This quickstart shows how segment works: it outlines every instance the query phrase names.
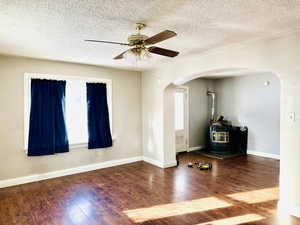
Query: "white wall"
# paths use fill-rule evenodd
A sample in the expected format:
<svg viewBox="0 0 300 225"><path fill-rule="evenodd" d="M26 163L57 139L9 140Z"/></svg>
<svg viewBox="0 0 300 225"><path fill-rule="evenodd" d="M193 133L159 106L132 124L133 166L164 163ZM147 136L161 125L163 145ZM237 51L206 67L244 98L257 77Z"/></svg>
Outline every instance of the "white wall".
<svg viewBox="0 0 300 225"><path fill-rule="evenodd" d="M234 126L248 126L249 130L248 139L248 151L279 155L280 147L280 82L277 76L271 73L262 73L258 75L237 76L235 77L216 79L205 79L201 78L195 79L183 85L189 87L189 137L190 147L207 147L207 134L211 111L209 99L206 93L208 90L216 92L216 115L224 115L225 119L231 121ZM266 86L263 84L268 81L270 85Z"/></svg>
<svg viewBox="0 0 300 225"><path fill-rule="evenodd" d="M210 118L211 113L210 115L209 99L207 95L207 91L214 91L214 86L213 80L207 79L203 79L199 78L201 79L196 79L188 82L183 85L189 88L189 148L198 147L204 148L207 147L207 135Z"/></svg>
<svg viewBox="0 0 300 225"><path fill-rule="evenodd" d="M277 76L269 73L270 74L264 74L248 76L243 76L214 80L216 94L217 110L217 114L225 116L225 119L229 120L236 126L244 125L248 127L248 150L279 155L280 151L280 83ZM268 81L271 83L268 87L263 84Z"/></svg>
<svg viewBox="0 0 300 225"><path fill-rule="evenodd" d="M0 101L1 105L0 116L0 180L29 175L44 173L52 171L66 169L101 162L138 156L142 156L142 145L141 104L141 73L122 70L111 69L107 68L77 64L14 57L0 56ZM113 85L113 131L116 138L112 148L92 150L84 149L71 149L69 153L65 153L48 156L32 157L27 157L24 150L24 73L26 72L80 76L85 76L112 79Z"/></svg>
<svg viewBox="0 0 300 225"><path fill-rule="evenodd" d="M278 39L268 40L261 40L241 45L234 45L208 52L205 54L195 54L191 56L180 56L169 64L155 70L144 72L142 77L143 95L142 103L147 112L143 111L143 149L144 155L161 160L167 159L171 159L175 157L175 149L171 146L165 145L165 141L171 131L164 127L164 109L163 92L168 85L173 82L180 83L202 76L213 74L217 71L228 72L238 69L263 70L273 72L280 76L281 86L281 92L280 155L280 201L283 208L300 216L300 176L298 172L300 169L300 151L297 147L299 143L300 131L300 121L298 118L300 114L300 106L298 97L300 94L300 68L298 60L300 57L300 33ZM291 121L288 116L290 112L295 112L296 116L296 121ZM170 157L159 157L165 154ZM155 126L150 126L154 122Z"/></svg>
<svg viewBox="0 0 300 225"><path fill-rule="evenodd" d="M174 96L175 90L176 92L177 87L173 85L170 85L165 89L163 97L164 99L164 104L165 110L163 111L164 113L164 125L166 129L164 129L164 132L173 131L169 135L165 134L163 135L169 137L164 139L164 146L167 147L176 148L176 143L175 126L174 122L175 118L174 108L175 108ZM168 167L169 163L172 167L172 165L176 164L175 158L171 156L165 151L163 151L163 162L167 162L168 163L163 163L161 167Z"/></svg>
<svg viewBox="0 0 300 225"><path fill-rule="evenodd" d="M163 121L164 123L163 116L164 110L160 108L164 106L163 101L163 97L162 85L159 78L151 75L150 76L145 73L142 76L142 111L143 115L142 120L142 125L143 133L142 131L143 143L143 156L156 160L161 161L161 163L164 163L164 156L165 152L163 148L164 142L163 136L164 128ZM174 133L174 129L170 132Z"/></svg>

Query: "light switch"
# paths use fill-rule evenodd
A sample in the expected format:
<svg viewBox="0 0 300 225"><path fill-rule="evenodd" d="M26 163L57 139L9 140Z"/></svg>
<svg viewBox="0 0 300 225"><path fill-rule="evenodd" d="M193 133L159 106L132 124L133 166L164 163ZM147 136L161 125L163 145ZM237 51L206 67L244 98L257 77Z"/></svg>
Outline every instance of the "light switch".
<svg viewBox="0 0 300 225"><path fill-rule="evenodd" d="M290 112L289 115L289 120L293 122L295 122L296 118L295 117L295 112Z"/></svg>

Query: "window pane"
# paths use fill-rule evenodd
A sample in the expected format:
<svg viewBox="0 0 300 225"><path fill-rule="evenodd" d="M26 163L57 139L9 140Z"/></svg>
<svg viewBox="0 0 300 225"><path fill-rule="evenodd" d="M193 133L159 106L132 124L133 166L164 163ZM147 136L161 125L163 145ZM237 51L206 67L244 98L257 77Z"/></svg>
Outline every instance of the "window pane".
<svg viewBox="0 0 300 225"><path fill-rule="evenodd" d="M180 130L184 129L184 93L182 92L175 92L174 96L175 100L175 130Z"/></svg>
<svg viewBox="0 0 300 225"><path fill-rule="evenodd" d="M69 140L69 144L75 144L86 143L88 142L87 119L87 114L86 91L86 82L78 80L68 80L66 86L66 117L68 136Z"/></svg>

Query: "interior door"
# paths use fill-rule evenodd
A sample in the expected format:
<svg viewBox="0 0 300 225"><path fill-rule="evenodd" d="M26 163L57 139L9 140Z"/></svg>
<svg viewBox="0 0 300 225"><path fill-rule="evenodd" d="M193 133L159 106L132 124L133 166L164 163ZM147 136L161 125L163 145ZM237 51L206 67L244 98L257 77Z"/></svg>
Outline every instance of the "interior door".
<svg viewBox="0 0 300 225"><path fill-rule="evenodd" d="M186 151L188 150L187 131L187 89L181 88L183 89L176 89L174 95L174 107L175 117L174 115L175 123L175 138L176 152L181 152Z"/></svg>

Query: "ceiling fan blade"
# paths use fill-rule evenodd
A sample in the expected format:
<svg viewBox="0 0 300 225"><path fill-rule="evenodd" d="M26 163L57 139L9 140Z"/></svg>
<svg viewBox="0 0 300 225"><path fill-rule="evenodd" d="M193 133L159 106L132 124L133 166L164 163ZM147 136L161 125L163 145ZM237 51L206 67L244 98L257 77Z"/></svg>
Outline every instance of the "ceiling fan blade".
<svg viewBox="0 0 300 225"><path fill-rule="evenodd" d="M115 60L120 59L122 59L124 55L127 51L128 50L125 51L118 55L119 56L114 57Z"/></svg>
<svg viewBox="0 0 300 225"><path fill-rule="evenodd" d="M158 47L152 46L153 47L149 47L148 50L150 52L156 54L165 56L170 57L174 57L178 55L179 53L179 52L171 50Z"/></svg>
<svg viewBox="0 0 300 225"><path fill-rule="evenodd" d="M177 35L174 31L166 30L153 36L149 38L144 41L145 45L157 44L156 43L166 40L167 39L168 39Z"/></svg>
<svg viewBox="0 0 300 225"><path fill-rule="evenodd" d="M85 40L83 41L90 42L97 42L104 43L113 44L124 45L128 46L130 44L125 43L115 42L108 41L94 40Z"/></svg>

